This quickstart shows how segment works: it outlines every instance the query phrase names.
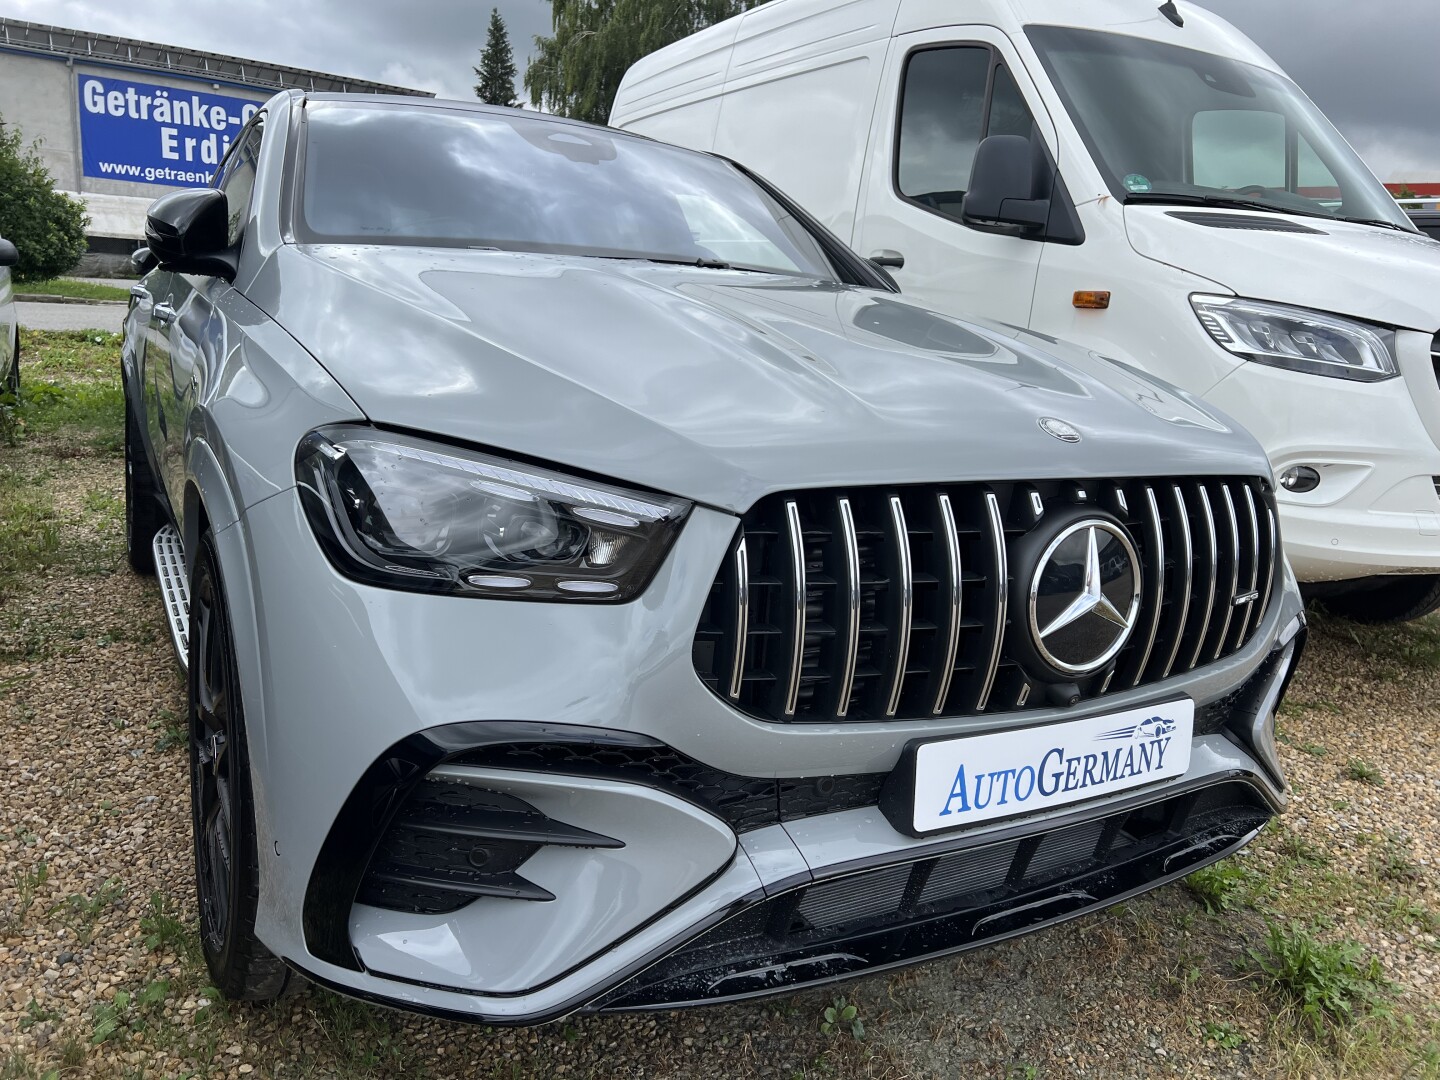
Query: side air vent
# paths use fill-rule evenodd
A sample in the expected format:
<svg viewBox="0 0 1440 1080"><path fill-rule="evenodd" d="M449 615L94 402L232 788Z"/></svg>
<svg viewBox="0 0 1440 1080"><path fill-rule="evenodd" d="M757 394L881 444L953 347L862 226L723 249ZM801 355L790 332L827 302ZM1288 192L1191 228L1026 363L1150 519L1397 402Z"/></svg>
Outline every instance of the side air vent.
<svg viewBox="0 0 1440 1080"><path fill-rule="evenodd" d="M1286 218L1277 217L1177 211L1167 214L1173 218L1210 228L1322 235L1328 235L1323 231Z"/></svg>
<svg viewBox="0 0 1440 1080"><path fill-rule="evenodd" d="M546 846L605 848L624 847L620 841L553 820L520 799L448 780L442 768L423 781L392 823L372 861L359 893L360 902L395 910L434 914L455 911L481 896L534 901L553 901L554 895L516 872L533 855Z"/></svg>
<svg viewBox="0 0 1440 1080"><path fill-rule="evenodd" d="M1437 333L1435 337L1432 341L1431 352L1432 363L1437 381L1437 385L1440 385L1440 333Z"/></svg>

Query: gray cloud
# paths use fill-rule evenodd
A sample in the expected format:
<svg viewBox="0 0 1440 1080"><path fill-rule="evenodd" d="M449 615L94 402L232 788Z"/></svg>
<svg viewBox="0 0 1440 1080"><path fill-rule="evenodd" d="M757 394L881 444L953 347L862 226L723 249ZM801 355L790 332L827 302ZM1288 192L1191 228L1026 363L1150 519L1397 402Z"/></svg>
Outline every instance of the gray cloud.
<svg viewBox="0 0 1440 1080"><path fill-rule="evenodd" d="M409 4L383 0L251 0L241 4L211 0L147 0L142 4L102 0L0 0L1 16L203 50L323 72L404 85L455 98L473 95L473 69L484 43L491 7L498 7L506 22L522 74L534 35L550 31L550 6L547 0L481 0L425 0Z"/></svg>
<svg viewBox="0 0 1440 1080"><path fill-rule="evenodd" d="M1356 3L1352 0L1269 0L1203 0L1203 5L1237 26L1275 59L1329 117L1383 181L1440 180L1440 83L1435 62L1435 36L1420 8Z"/></svg>
<svg viewBox="0 0 1440 1080"><path fill-rule="evenodd" d="M1 15L416 87L449 96L469 97L491 5L467 0L428 0L404 5L388 0L248 0L243 4L213 0L148 0L142 5L113 0L0 0ZM1433 34L1413 9L1408 23L1381 16L1382 8L1343 0L1204 0L1204 4L1239 27L1275 58L1331 118L1383 180L1440 179L1440 82L1435 73ZM491 0L506 19L522 73L533 36L550 30L549 0Z"/></svg>

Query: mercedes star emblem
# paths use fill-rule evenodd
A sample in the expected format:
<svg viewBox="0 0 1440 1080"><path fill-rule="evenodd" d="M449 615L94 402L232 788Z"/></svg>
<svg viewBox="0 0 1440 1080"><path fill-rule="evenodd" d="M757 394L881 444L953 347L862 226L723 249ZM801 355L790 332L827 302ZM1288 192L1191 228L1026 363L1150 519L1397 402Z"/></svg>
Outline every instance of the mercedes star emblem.
<svg viewBox="0 0 1440 1080"><path fill-rule="evenodd" d="M1117 522L1099 518L1085 518L1064 528L1046 547L1036 566L1030 589L1029 618L1031 635L1039 656L1056 671L1073 677L1096 672L1116 656L1133 631L1140 604L1140 562L1129 536Z"/></svg>
<svg viewBox="0 0 1440 1080"><path fill-rule="evenodd" d="M1053 417L1041 417L1038 422L1041 429L1053 437L1063 442L1072 444L1081 442L1082 437L1079 431L1067 422Z"/></svg>

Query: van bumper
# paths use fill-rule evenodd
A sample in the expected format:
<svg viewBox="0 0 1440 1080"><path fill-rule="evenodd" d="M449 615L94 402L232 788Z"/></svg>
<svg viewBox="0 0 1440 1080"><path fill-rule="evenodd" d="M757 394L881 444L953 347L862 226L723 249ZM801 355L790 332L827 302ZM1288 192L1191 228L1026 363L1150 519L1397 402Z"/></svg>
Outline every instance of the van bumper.
<svg viewBox="0 0 1440 1080"><path fill-rule="evenodd" d="M1294 466L1308 466L1320 473L1320 484L1309 493L1294 493L1276 484L1285 550L1297 579L1306 583L1346 580L1381 575L1440 573L1440 449L1419 412L1440 395L1426 352L1426 387L1401 359L1406 376L1369 384L1292 372L1244 362L1205 396L1247 426L1268 451L1277 480ZM1428 341L1420 335L1401 334L1403 346L1428 349Z"/></svg>

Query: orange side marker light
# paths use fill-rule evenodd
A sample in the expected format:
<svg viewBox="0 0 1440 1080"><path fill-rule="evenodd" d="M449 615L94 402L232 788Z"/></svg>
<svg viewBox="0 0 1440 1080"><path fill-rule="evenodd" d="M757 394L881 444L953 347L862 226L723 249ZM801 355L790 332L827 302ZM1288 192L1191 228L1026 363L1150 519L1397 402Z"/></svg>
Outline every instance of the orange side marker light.
<svg viewBox="0 0 1440 1080"><path fill-rule="evenodd" d="M1109 291L1076 291L1073 295L1073 306L1078 309L1101 310L1108 309L1111 295Z"/></svg>

